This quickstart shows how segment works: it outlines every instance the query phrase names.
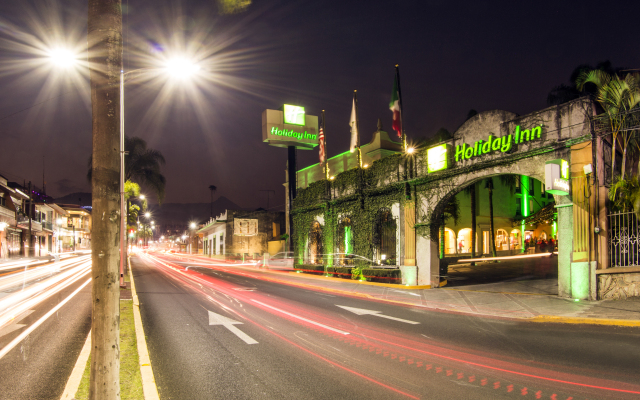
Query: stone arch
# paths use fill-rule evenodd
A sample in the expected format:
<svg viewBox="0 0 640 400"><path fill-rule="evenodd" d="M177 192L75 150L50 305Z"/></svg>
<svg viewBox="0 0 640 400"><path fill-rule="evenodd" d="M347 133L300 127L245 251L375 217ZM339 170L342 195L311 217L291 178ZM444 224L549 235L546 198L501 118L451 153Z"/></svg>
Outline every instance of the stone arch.
<svg viewBox="0 0 640 400"><path fill-rule="evenodd" d="M379 209L374 220L373 229L373 253L374 261L380 264L386 264L395 265L397 262L397 252L396 243L398 228L398 222L394 217L391 208L384 207Z"/></svg>
<svg viewBox="0 0 640 400"><path fill-rule="evenodd" d="M322 230L322 226L319 221L314 220L311 224L308 236L307 244L308 260L309 264L319 264L323 262L323 247Z"/></svg>

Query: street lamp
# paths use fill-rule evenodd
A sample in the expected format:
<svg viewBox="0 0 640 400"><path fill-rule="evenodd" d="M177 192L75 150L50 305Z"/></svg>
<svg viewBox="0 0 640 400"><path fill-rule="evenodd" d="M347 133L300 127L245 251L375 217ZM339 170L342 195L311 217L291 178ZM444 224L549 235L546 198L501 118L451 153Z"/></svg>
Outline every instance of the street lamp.
<svg viewBox="0 0 640 400"><path fill-rule="evenodd" d="M125 194L125 145L124 94L125 78L128 74L137 73L142 73L152 71L164 70L172 76L179 76L178 72L183 70L182 76L186 77L195 74L200 68L193 62L191 62L184 58L177 58L168 61L163 68L144 68L128 71L121 70L120 81L120 214L121 218L120 233L120 286L125 288L124 277L125 252L124 241L124 235L121 233L126 231L125 210L125 206L124 202Z"/></svg>

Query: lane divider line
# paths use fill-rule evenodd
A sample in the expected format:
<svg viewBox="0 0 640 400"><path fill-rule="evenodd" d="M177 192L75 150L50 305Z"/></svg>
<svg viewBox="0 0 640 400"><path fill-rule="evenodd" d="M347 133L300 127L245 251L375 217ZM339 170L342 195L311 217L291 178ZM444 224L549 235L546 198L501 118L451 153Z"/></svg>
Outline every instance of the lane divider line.
<svg viewBox="0 0 640 400"><path fill-rule="evenodd" d="M340 330L308 319L288 312L266 304L254 299L251 300L263 306L279 312L292 317L299 319L314 325L319 326L332 331L345 335L349 335L351 333L344 331Z"/></svg>
<svg viewBox="0 0 640 400"><path fill-rule="evenodd" d="M139 308L139 301L135 287L130 260L128 256L127 260L133 300L134 325L136 333L138 356L142 382L144 399L147 400L159 400L159 396L154 377L141 319L141 316Z"/></svg>
<svg viewBox="0 0 640 400"><path fill-rule="evenodd" d="M89 279L66 298L48 312L42 317L26 329L18 336L0 351L0 360L27 336L48 319L52 315L55 313L78 293L92 281Z"/></svg>
<svg viewBox="0 0 640 400"><path fill-rule="evenodd" d="M66 385L60 400L73 400L79 388L85 368L91 352L91 330L89 333L82 349Z"/></svg>

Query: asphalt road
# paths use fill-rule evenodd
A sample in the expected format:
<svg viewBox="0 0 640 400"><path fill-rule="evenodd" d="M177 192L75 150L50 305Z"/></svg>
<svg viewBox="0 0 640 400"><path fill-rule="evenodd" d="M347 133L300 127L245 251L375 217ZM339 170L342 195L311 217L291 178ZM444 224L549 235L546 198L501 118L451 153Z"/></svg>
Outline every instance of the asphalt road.
<svg viewBox="0 0 640 400"><path fill-rule="evenodd" d="M640 398L640 329L630 328L544 324L441 312L280 284L265 274L239 267L220 265L200 265L168 256L132 258L133 270L155 378L162 399L381 399L404 398L479 399L511 398L578 399L608 398L613 399Z"/></svg>
<svg viewBox="0 0 640 400"><path fill-rule="evenodd" d="M31 399L60 399L70 374L90 330L91 300L91 284L84 284L91 278L87 268L86 273L82 273L45 288L40 288L24 301L29 304L28 310L20 312L11 324L0 327L0 398L16 400ZM5 292L0 302L3 306L13 296L21 292ZM32 284L46 284L46 278ZM47 317L52 310L64 302L62 306ZM28 335L20 336L31 328L35 328ZM6 310L0 310L0 317L4 316ZM56 273L49 277L55 279Z"/></svg>

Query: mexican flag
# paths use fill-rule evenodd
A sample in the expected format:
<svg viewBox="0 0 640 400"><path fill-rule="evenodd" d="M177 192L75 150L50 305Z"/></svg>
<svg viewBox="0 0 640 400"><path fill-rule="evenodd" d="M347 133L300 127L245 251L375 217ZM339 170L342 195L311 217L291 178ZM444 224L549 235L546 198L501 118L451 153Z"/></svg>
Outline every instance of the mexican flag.
<svg viewBox="0 0 640 400"><path fill-rule="evenodd" d="M389 107L393 114L393 119L392 128L398 133L398 137L401 138L402 136L402 121L400 103L399 85L398 78L398 74L396 73L394 80L393 90Z"/></svg>

